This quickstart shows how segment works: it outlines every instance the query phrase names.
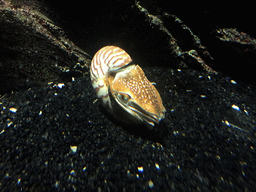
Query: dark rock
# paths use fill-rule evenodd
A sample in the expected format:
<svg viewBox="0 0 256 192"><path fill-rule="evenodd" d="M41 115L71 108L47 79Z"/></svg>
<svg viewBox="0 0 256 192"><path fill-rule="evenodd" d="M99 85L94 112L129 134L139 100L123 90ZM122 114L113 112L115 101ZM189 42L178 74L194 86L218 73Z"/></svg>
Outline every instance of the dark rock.
<svg viewBox="0 0 256 192"><path fill-rule="evenodd" d="M39 11L37 7L32 6L30 2L23 3L14 1L12 2L6 0L1 2L0 7L0 18L1 26L0 31L1 35L0 54L1 65L0 78L0 87L1 93L5 93L28 88L32 86L39 86L48 82L58 80L62 73L68 71L72 71L77 64L77 62L81 62L84 66L88 61L88 55L66 38L63 30L54 24L49 18Z"/></svg>

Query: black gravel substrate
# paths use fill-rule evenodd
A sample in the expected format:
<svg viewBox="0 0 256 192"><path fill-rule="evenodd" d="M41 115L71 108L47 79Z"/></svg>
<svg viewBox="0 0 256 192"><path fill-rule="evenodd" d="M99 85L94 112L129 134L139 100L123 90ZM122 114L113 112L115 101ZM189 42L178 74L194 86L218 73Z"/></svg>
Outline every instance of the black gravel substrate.
<svg viewBox="0 0 256 192"><path fill-rule="evenodd" d="M101 106L91 86L88 72L83 78L76 78L71 82L65 82L63 87L51 83L42 88L32 88L25 91L8 94L1 98L0 135L0 191L150 191L254 191L256 180L256 128L255 124L256 104L255 99L256 89L220 74L214 75L192 70L171 70L159 68L146 68L145 72L148 79L156 83L156 87L160 93L167 111L165 119L153 130L149 130L143 125L124 125L112 118Z"/></svg>

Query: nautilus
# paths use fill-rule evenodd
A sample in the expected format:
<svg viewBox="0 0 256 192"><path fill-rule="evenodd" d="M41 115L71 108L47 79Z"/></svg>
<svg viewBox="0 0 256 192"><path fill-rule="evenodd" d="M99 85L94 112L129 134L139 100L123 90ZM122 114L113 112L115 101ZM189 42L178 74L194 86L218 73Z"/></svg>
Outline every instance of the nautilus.
<svg viewBox="0 0 256 192"><path fill-rule="evenodd" d="M160 122L160 120L164 118L166 110L162 103L161 96L153 84L147 78L139 65L134 64L129 54L121 48L114 46L107 46L100 49L94 56L91 62L90 74L92 85L99 99L104 107L116 118L121 121L128 123L145 123L151 130L155 124Z"/></svg>

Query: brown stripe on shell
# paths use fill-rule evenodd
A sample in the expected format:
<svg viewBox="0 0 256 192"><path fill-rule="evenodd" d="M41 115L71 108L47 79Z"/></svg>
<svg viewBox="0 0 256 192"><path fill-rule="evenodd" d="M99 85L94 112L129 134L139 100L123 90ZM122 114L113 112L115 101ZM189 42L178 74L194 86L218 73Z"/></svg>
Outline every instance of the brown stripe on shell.
<svg viewBox="0 0 256 192"><path fill-rule="evenodd" d="M101 85L99 86L94 90L97 92L97 94L102 87L103 89L105 85Z"/></svg>
<svg viewBox="0 0 256 192"><path fill-rule="evenodd" d="M101 95L99 98L101 99L110 97L109 96L109 94L105 94L107 95Z"/></svg>

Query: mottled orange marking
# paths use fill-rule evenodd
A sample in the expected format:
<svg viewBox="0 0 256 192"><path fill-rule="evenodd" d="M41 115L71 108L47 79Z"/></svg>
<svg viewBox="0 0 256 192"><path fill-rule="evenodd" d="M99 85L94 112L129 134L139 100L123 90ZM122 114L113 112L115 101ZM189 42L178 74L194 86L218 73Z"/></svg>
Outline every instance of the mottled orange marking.
<svg viewBox="0 0 256 192"><path fill-rule="evenodd" d="M163 105L162 106L162 101L161 97L155 87L147 78L144 73L140 66L136 65L130 72L123 76L122 76L114 81L112 83L113 90L120 92L129 93L134 99L138 105L146 111L157 115L158 116L162 116L161 114L165 112L165 109Z"/></svg>

